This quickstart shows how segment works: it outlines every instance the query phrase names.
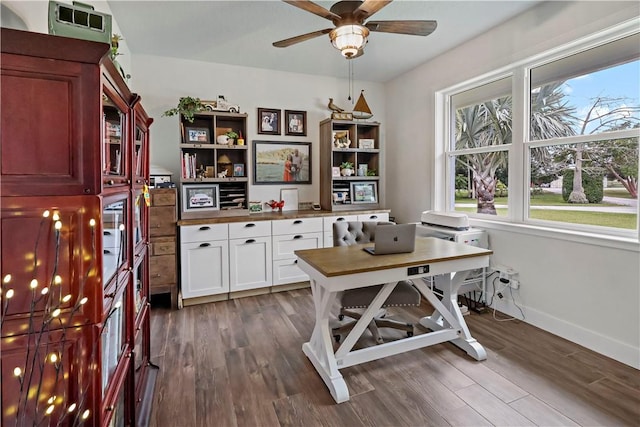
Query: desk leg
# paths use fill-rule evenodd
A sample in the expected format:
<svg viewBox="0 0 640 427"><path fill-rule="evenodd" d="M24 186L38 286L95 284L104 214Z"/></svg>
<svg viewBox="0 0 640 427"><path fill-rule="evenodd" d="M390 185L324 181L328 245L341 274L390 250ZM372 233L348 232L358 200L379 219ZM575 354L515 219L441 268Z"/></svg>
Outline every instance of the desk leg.
<svg viewBox="0 0 640 427"><path fill-rule="evenodd" d="M336 403L341 403L349 400L349 394L346 383L338 369L336 359L333 350L332 337L329 325L329 318L332 306L336 298L337 292L329 292L317 284L314 280L310 280L315 309L316 309L315 324L310 341L303 344L302 349L304 353L309 359L327 386Z"/></svg>
<svg viewBox="0 0 640 427"><path fill-rule="evenodd" d="M436 286L443 291L443 297L442 301L438 300L428 287L421 281L416 281L416 285L421 292L429 301L434 306L435 310L431 316L422 318L420 322L421 325L434 331L448 329L457 329L459 338L450 341L476 360L484 360L487 358L486 351L478 341L472 337L457 302L458 296L458 290L468 275L469 271L455 273L453 279L449 273L437 277Z"/></svg>

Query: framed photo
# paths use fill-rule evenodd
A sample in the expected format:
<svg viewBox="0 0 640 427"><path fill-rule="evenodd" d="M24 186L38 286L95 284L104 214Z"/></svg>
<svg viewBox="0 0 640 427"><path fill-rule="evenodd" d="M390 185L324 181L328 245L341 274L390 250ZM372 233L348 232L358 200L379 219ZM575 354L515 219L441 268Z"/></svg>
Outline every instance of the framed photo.
<svg viewBox="0 0 640 427"><path fill-rule="evenodd" d="M295 136L307 136L306 127L306 111L285 110L285 134Z"/></svg>
<svg viewBox="0 0 640 427"><path fill-rule="evenodd" d="M332 167L332 177L340 177L340 167L334 167L336 166Z"/></svg>
<svg viewBox="0 0 640 427"><path fill-rule="evenodd" d="M350 184L351 202L355 204L358 203L378 203L377 188L377 182L352 182Z"/></svg>
<svg viewBox="0 0 640 427"><path fill-rule="evenodd" d="M234 164L233 167L233 176L236 177L244 177L245 175L245 171L244 164Z"/></svg>
<svg viewBox="0 0 640 427"><path fill-rule="evenodd" d="M280 118L281 110L276 109L258 108L258 134L280 135Z"/></svg>
<svg viewBox="0 0 640 427"><path fill-rule="evenodd" d="M185 213L207 211L216 211L220 209L219 204L219 184L182 184L182 212Z"/></svg>
<svg viewBox="0 0 640 427"><path fill-rule="evenodd" d="M192 127L185 127L185 143L210 143L210 134L208 128Z"/></svg>
<svg viewBox="0 0 640 427"><path fill-rule="evenodd" d="M362 149L374 149L374 139L359 139L359 148Z"/></svg>
<svg viewBox="0 0 640 427"><path fill-rule="evenodd" d="M282 207L282 211L298 210L298 188L288 188L286 189L280 189L280 200L284 200L284 206Z"/></svg>
<svg viewBox="0 0 640 427"><path fill-rule="evenodd" d="M261 184L311 184L312 171L311 170L312 161L311 154L311 142L287 142L265 141L253 141L253 183L258 185Z"/></svg>

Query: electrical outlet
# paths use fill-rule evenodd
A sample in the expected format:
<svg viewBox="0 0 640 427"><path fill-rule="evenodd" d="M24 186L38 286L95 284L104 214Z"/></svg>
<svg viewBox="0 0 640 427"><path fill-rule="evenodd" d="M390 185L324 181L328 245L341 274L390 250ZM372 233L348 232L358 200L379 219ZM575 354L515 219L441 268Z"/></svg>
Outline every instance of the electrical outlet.
<svg viewBox="0 0 640 427"><path fill-rule="evenodd" d="M520 285L520 282L518 280L512 279L511 280L509 286L513 289L519 289Z"/></svg>

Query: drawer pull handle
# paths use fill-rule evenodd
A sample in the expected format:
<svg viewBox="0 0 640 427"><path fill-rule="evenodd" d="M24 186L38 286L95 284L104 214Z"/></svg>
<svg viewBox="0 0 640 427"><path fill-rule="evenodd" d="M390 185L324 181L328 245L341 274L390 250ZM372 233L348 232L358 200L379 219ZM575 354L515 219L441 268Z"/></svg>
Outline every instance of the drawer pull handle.
<svg viewBox="0 0 640 427"><path fill-rule="evenodd" d="M372 219L376 219L379 218L375 215L372 215L368 218Z"/></svg>
<svg viewBox="0 0 640 427"><path fill-rule="evenodd" d="M300 239L304 237L301 235L296 235L292 238L295 239Z"/></svg>
<svg viewBox="0 0 640 427"><path fill-rule="evenodd" d="M298 259L294 260L294 264L297 264L298 260L296 260Z"/></svg>
<svg viewBox="0 0 640 427"><path fill-rule="evenodd" d="M346 219L344 217L340 217L335 220L337 221L343 221Z"/></svg>
<svg viewBox="0 0 640 427"><path fill-rule="evenodd" d="M103 235L106 236L110 236L113 234L109 231L103 231Z"/></svg>
<svg viewBox="0 0 640 427"><path fill-rule="evenodd" d="M254 239L249 239L244 243L249 244L254 243L257 241Z"/></svg>
<svg viewBox="0 0 640 427"><path fill-rule="evenodd" d="M304 222L301 220L296 220L292 223L295 224L301 224Z"/></svg>
<svg viewBox="0 0 640 427"><path fill-rule="evenodd" d="M199 230L202 231L206 231L212 229L208 226L202 226L204 227L200 227Z"/></svg>
<svg viewBox="0 0 640 427"><path fill-rule="evenodd" d="M252 227L253 227L257 224L251 223L249 223L245 225L245 227L249 228Z"/></svg>
<svg viewBox="0 0 640 427"><path fill-rule="evenodd" d="M104 249L103 252L103 254L111 254L111 251L107 249Z"/></svg>
<svg viewBox="0 0 640 427"><path fill-rule="evenodd" d="M200 247L208 247L212 245L209 243L203 243L198 246Z"/></svg>

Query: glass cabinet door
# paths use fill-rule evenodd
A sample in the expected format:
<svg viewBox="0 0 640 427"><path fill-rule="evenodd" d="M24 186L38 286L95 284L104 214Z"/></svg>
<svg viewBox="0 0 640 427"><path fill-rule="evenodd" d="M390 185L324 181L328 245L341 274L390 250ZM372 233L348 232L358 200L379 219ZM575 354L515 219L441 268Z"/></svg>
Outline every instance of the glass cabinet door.
<svg viewBox="0 0 640 427"><path fill-rule="evenodd" d="M116 371L116 369L123 355L127 345L127 326L125 310L126 304L125 292L119 292L108 309L101 334L102 352L101 350L102 371L102 389L104 398L107 389Z"/></svg>
<svg viewBox="0 0 640 427"><path fill-rule="evenodd" d="M148 193L148 188L139 188L134 191L133 228L133 239L135 252L139 253L143 248L141 244L147 240L147 226L149 209L147 205L150 196Z"/></svg>
<svg viewBox="0 0 640 427"><path fill-rule="evenodd" d="M123 198L112 200L106 200L103 205L102 219L103 231L102 242L103 266L103 286L106 287L118 270L124 263L127 258L127 238L128 234L127 225L127 215L128 209L127 196Z"/></svg>
<svg viewBox="0 0 640 427"><path fill-rule="evenodd" d="M128 133L127 124L127 106L122 100L105 89L102 99L103 142L102 167L103 182L108 186L126 184L127 168L126 169L127 154L126 150Z"/></svg>
<svg viewBox="0 0 640 427"><path fill-rule="evenodd" d="M147 302L148 275L146 270L147 266L145 259L146 255L142 253L133 271L134 289L134 310L135 318L136 320L143 310L144 306ZM135 324L139 323L137 319Z"/></svg>

